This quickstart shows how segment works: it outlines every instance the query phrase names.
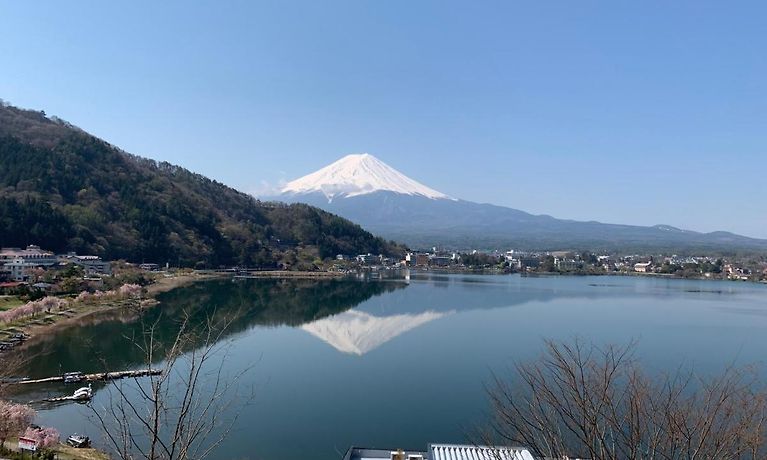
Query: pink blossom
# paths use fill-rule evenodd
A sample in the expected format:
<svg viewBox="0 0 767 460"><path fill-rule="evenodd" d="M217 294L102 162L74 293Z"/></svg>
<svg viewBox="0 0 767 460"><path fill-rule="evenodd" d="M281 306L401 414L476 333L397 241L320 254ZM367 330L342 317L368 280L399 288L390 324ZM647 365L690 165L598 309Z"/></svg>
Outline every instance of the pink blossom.
<svg viewBox="0 0 767 460"><path fill-rule="evenodd" d="M118 292L120 296L125 297L136 297L140 296L142 289L140 285L136 284L124 284L119 288Z"/></svg>
<svg viewBox="0 0 767 460"><path fill-rule="evenodd" d="M40 305L40 307L49 313L52 309L60 309L68 304L66 301L56 297L48 296L36 302Z"/></svg>
<svg viewBox="0 0 767 460"><path fill-rule="evenodd" d="M24 317L32 315L34 312L34 302L28 302L28 303L12 309L0 313L0 322L7 323L13 322L18 320Z"/></svg>
<svg viewBox="0 0 767 460"><path fill-rule="evenodd" d="M18 314L17 319L27 316L33 315L35 312L35 306L33 302L28 302L28 303L19 307L15 309L14 309L17 313Z"/></svg>
<svg viewBox="0 0 767 460"><path fill-rule="evenodd" d="M28 406L20 404L16 404L0 401L0 440L4 441L9 437L18 435L23 432L25 428L31 423L35 415L35 411Z"/></svg>
<svg viewBox="0 0 767 460"><path fill-rule="evenodd" d="M24 437L30 438L35 440L39 448L45 448L53 446L59 443L60 435L56 428L46 427L39 429L28 427L24 433Z"/></svg>
<svg viewBox="0 0 767 460"><path fill-rule="evenodd" d="M32 309L33 313L33 315L35 315L42 312L44 308L44 304L40 301L36 301L34 302L30 302L26 305L30 305Z"/></svg>
<svg viewBox="0 0 767 460"><path fill-rule="evenodd" d="M13 322L28 316L32 316L42 312L43 311L49 312L53 309L61 309L67 306L68 304L65 300L58 298L49 296L37 301L30 301L25 304L9 310L0 313L0 322L5 323Z"/></svg>

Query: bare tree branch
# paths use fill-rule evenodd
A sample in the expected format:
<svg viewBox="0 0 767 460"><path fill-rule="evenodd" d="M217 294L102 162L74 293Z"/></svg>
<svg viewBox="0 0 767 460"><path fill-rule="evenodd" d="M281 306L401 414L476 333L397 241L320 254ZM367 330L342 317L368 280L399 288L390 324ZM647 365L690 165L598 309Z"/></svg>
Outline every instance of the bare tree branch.
<svg viewBox="0 0 767 460"><path fill-rule="evenodd" d="M577 339L570 343L545 342L545 353L537 360L516 364L512 378L506 379L495 375L487 388L493 419L489 429L480 431L478 439L483 444L510 443L524 445L541 457L558 458L580 456L596 460L712 459L716 458L739 459L767 458L766 428L767 414L767 390L753 369L729 366L716 377L699 377L681 367L674 372L651 378L644 374L634 356L636 341L624 346L609 345L601 348Z"/></svg>
<svg viewBox="0 0 767 460"><path fill-rule="evenodd" d="M157 329L159 322L146 326L141 338L132 341L143 352L148 367L153 368L159 357L161 373L144 379L137 378L129 381L112 382L109 387L110 397L107 407L93 408L95 422L105 431L105 438L119 459L181 460L206 458L221 444L234 427L241 410L253 400L253 393L243 395L238 390L242 378L252 370L253 364L230 375L224 372L230 348L223 338L232 321L231 317L216 318L215 311L201 324L193 324L191 315L185 312L178 325L178 332L170 343L161 343Z"/></svg>

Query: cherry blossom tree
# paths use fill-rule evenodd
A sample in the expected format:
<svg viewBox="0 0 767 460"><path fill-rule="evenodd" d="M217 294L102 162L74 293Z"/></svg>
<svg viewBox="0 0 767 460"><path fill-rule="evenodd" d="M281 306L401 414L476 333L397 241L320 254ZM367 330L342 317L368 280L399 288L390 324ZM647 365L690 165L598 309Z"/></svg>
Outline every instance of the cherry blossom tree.
<svg viewBox="0 0 767 460"><path fill-rule="evenodd" d="M20 404L16 404L0 401L0 442L5 442L7 438L21 434L25 429L31 423L35 416L35 411L28 406Z"/></svg>
<svg viewBox="0 0 767 460"><path fill-rule="evenodd" d="M93 299L93 295L90 292L86 291L81 291L75 299L76 302L80 302L85 303L89 302Z"/></svg>
<svg viewBox="0 0 767 460"><path fill-rule="evenodd" d="M10 323L29 316L35 316L43 312L49 313L55 310L61 310L70 304L65 300L51 295L37 301L30 301L25 304L7 311L0 312L0 323ZM137 284L124 284L118 289L107 291L96 291L92 294L85 291L81 292L75 299L76 302L86 302L122 298L139 298L142 292L142 287Z"/></svg>
<svg viewBox="0 0 767 460"><path fill-rule="evenodd" d="M35 303L28 303L24 305L15 309L16 317L15 319L19 319L26 316L32 316L35 312Z"/></svg>
<svg viewBox="0 0 767 460"><path fill-rule="evenodd" d="M64 308L68 305L67 301L53 296L49 296L37 301L31 301L18 307L0 313L0 322L5 323L13 322L28 316L34 316L44 311L49 313L55 309L60 310Z"/></svg>
<svg viewBox="0 0 767 460"><path fill-rule="evenodd" d="M0 313L0 322L7 323L13 322L18 320L24 317L32 315L34 311L33 303L30 302L21 306Z"/></svg>
<svg viewBox="0 0 767 460"><path fill-rule="evenodd" d="M54 428L50 427L46 427L38 429L36 428L28 427L24 433L24 437L32 439L36 441L39 448L48 448L57 445L60 440L60 433Z"/></svg>
<svg viewBox="0 0 767 460"><path fill-rule="evenodd" d="M142 289L140 285L136 284L123 284L118 290L119 295L122 297L134 298L140 296Z"/></svg>
<svg viewBox="0 0 767 460"><path fill-rule="evenodd" d="M43 310L49 313L51 310L56 309L60 310L68 304L65 300L55 297L51 296L47 296L37 302Z"/></svg>

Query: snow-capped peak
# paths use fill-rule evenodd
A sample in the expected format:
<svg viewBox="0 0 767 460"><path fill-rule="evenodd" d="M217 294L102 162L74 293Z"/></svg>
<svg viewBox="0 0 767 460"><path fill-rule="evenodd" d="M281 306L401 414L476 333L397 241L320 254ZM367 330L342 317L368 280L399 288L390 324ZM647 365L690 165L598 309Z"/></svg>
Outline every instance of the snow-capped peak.
<svg viewBox="0 0 767 460"><path fill-rule="evenodd" d="M432 199L453 199L448 196L430 188L406 176L368 153L348 155L329 165L315 172L290 182L282 188L281 193L286 194L301 194L321 192L329 199L339 196L349 197L368 194L379 191L388 191L402 194L423 196Z"/></svg>

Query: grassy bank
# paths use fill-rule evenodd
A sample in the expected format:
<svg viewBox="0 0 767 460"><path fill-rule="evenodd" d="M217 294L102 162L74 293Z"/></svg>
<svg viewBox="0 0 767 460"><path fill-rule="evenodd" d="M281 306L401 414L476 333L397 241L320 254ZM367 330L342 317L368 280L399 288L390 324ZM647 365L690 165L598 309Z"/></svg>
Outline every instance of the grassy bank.
<svg viewBox="0 0 767 460"><path fill-rule="evenodd" d="M27 334L32 342L37 336L48 336L60 329L77 326L89 316L107 311L119 309L144 307L152 305L155 295L195 282L216 277L222 275L208 274L187 273L173 276L160 276L151 284L146 287L145 292L141 299L100 299L83 302L70 302L66 309L42 313L0 326L0 341L9 339L15 334L22 333Z"/></svg>
<svg viewBox="0 0 767 460"><path fill-rule="evenodd" d="M25 302L17 296L13 295L2 295L0 298L0 311L5 310L11 309L21 305Z"/></svg>
<svg viewBox="0 0 767 460"><path fill-rule="evenodd" d="M60 443L48 450L54 452L57 460L108 460L110 455L93 448L74 448L63 443ZM22 455L18 450L18 438L9 438L2 447L5 452L0 452L0 458L19 459L25 459L34 458L28 453Z"/></svg>
<svg viewBox="0 0 767 460"><path fill-rule="evenodd" d="M157 274L151 284L145 286L141 299L95 299L83 302L71 301L64 310L42 313L0 326L0 341L6 340L15 334L22 333L30 336L29 342L34 342L36 337L49 337L61 329L77 326L87 321L91 316L109 311L132 308L147 308L157 303L155 297L160 294L199 281L218 278L231 277L233 273L209 272L189 272L181 274L173 275ZM326 279L344 277L345 274L337 272L305 271L253 271L243 278L279 278L302 279ZM15 296L5 301L9 305L17 306L24 303ZM4 304L0 301L0 311Z"/></svg>

